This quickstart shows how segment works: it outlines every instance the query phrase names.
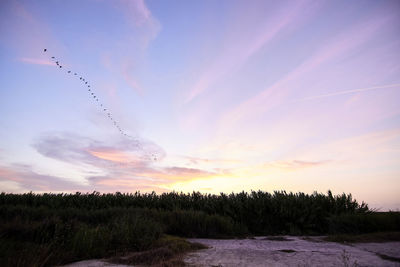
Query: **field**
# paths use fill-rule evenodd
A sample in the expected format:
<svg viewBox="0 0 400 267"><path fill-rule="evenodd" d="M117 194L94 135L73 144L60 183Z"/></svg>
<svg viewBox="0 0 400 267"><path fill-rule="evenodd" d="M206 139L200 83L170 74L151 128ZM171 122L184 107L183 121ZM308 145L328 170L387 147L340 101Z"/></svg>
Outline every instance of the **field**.
<svg viewBox="0 0 400 267"><path fill-rule="evenodd" d="M4 266L48 266L64 264L78 260L108 257L114 257L118 263L124 255L135 253L129 263L146 262L149 258L157 259L161 262L172 262L171 266L178 265L180 253L202 248L202 245L193 245L178 237L193 238L220 238L249 237L259 235L332 235L339 239L359 234L400 230L400 212L376 212L369 209L367 204L355 201L351 195L344 194L335 196L329 191L325 194L316 193L312 194L278 192L270 193L259 191L248 193L211 195L194 192L190 194L179 193L149 194L136 193L132 194L102 194L95 192L88 194L8 194L4 193L0 194L0 260Z"/></svg>

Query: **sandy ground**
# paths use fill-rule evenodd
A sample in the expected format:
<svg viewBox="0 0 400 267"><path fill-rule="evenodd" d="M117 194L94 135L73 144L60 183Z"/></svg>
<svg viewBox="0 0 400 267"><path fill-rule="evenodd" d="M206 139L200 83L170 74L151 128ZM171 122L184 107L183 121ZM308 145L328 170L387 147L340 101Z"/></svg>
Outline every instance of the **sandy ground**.
<svg viewBox="0 0 400 267"><path fill-rule="evenodd" d="M84 260L86 261L81 261L73 263L66 265L62 265L65 267L105 267L127 267L128 265L113 264L102 260Z"/></svg>
<svg viewBox="0 0 400 267"><path fill-rule="evenodd" d="M400 266L400 263L382 259L376 253L382 254L393 257L400 258L400 242L350 244L346 245L330 242L323 242L320 237L298 237L286 236L284 241L269 240L267 237L257 237L253 239L216 240L214 239L188 239L192 242L198 242L208 246L210 248L187 254L184 260L187 265L196 267L205 266L223 267L238 266L254 267L261 266L383 266ZM122 267L127 265L111 264L101 260L89 260L74 263L64 266L73 267Z"/></svg>
<svg viewBox="0 0 400 267"><path fill-rule="evenodd" d="M376 252L394 257L400 257L400 242L352 244L346 245L335 243L321 241L321 238L313 238L291 237L287 236L288 241L275 241L269 240L264 237L258 237L254 239L228 240L196 239L189 239L189 241L203 243L211 248L188 254L184 261L190 266L297 266L400 266L399 262L384 260L375 254Z"/></svg>

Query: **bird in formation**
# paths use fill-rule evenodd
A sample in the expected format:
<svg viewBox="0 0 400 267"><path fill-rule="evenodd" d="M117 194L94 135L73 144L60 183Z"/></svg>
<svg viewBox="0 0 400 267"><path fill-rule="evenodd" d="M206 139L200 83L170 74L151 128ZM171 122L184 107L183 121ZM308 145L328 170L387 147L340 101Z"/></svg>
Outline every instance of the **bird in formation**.
<svg viewBox="0 0 400 267"><path fill-rule="evenodd" d="M127 137L132 138L131 136L125 133L119 125L113 118L112 114L106 108L105 109L103 104L99 102L99 99L90 88L91 88L90 84L86 80L85 78L80 76L79 80L83 81L85 86L86 84L89 89L88 90L93 98L100 106L106 114L109 119L110 119L112 123L122 135ZM62 66L58 60L54 62L61 70ZM135 139L135 144L138 148L142 147L137 139L136 141ZM157 160L157 155L153 154L148 158L152 158L153 160ZM43 52L47 52L47 48L44 48ZM51 56L51 59L55 60L55 56ZM75 76L79 75L75 72L74 73L74 77ZM70 70L66 72L69 74L72 71Z"/></svg>

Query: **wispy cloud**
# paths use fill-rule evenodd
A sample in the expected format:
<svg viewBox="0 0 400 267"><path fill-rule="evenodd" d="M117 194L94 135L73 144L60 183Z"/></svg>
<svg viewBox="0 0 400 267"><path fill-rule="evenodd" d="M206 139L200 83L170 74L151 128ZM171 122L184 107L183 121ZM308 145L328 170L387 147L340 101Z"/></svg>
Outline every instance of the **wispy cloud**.
<svg viewBox="0 0 400 267"><path fill-rule="evenodd" d="M319 161L315 161L295 160L277 160L279 161L274 161L265 163L264 166L265 167L269 168L270 167L278 168L290 171L294 171L306 168L321 166L333 162L329 160Z"/></svg>
<svg viewBox="0 0 400 267"><path fill-rule="evenodd" d="M29 64L40 65L44 65L53 66L57 65L55 63L45 59L29 58L19 58L18 61Z"/></svg>
<svg viewBox="0 0 400 267"><path fill-rule="evenodd" d="M99 176L95 176L87 178L92 188L95 188L96 191L103 192L133 192L137 191L148 192L155 191L159 193L169 191L169 190L159 185L159 181L154 181L150 179L134 179L131 177L121 177Z"/></svg>
<svg viewBox="0 0 400 267"><path fill-rule="evenodd" d="M262 22L256 27L247 25L247 31L251 31L252 35L246 37L244 43L242 34L235 29L240 25L231 25L232 32L226 36L230 36L225 42L229 44L211 64L207 66L204 72L190 90L185 99L185 103L188 103L208 89L218 80L238 69L256 53L280 34L286 30L299 26L306 20L310 18L319 7L319 3L308 1L295 1L281 8L267 20ZM246 12L240 12L245 16L238 19L242 28L248 18ZM256 31L253 29L261 29Z"/></svg>
<svg viewBox="0 0 400 267"><path fill-rule="evenodd" d="M150 11L147 7L144 0L136 0L132 1L126 0L121 0L120 2L126 10L126 12L128 12L129 17L136 25L140 26L144 24L149 23L152 19L152 15Z"/></svg>
<svg viewBox="0 0 400 267"><path fill-rule="evenodd" d="M34 171L31 166L27 165L15 164L11 166L0 166L0 180L5 181L11 181L15 182L19 186L21 190L31 191L87 191L88 187L84 185L69 181L65 178L57 177L49 175L40 174Z"/></svg>
<svg viewBox="0 0 400 267"><path fill-rule="evenodd" d="M54 38L51 28L43 19L32 12L27 3L23 3L20 1L5 1L5 3L1 5L2 9L4 8L4 14L8 15L7 25L11 25L11 27L1 27L2 40L6 44L13 50L16 51L16 54L24 57L20 61L31 64L50 65L46 60L39 58L44 48L56 48L59 50L63 48L63 45Z"/></svg>
<svg viewBox="0 0 400 267"><path fill-rule="evenodd" d="M126 65L122 67L122 75L126 82L136 93L141 94L143 93L143 89L139 84L137 80L133 77L132 73L129 69L128 65Z"/></svg>
<svg viewBox="0 0 400 267"><path fill-rule="evenodd" d="M146 4L144 0L118 0L111 2L111 6L118 10L121 14L130 30L131 35L126 35L125 40L126 44L137 44L137 41L140 41L140 48L145 49L149 43L156 38L161 29L161 25L159 21L153 15L151 11ZM124 51L125 55L133 52L128 50Z"/></svg>
<svg viewBox="0 0 400 267"><path fill-rule="evenodd" d="M166 186L177 181L188 181L196 179L206 179L227 173L222 170L206 170L194 168L188 168L181 166L160 166L149 158L146 153L152 153L156 150L162 150L158 146L150 142L144 143L139 147L136 143L131 143L124 140L114 143L102 142L74 134L62 133L49 133L38 138L33 145L37 152L46 157L64 162L67 162L76 167L83 166L90 166L96 168L106 175L96 176L83 176L87 183L81 185L81 190L96 190L111 191L116 190L121 191L121 188L132 190L158 189L164 191ZM47 190L58 190L66 179L50 176L41 176L31 170L19 168L15 175L16 179L11 179L5 168L3 175L4 179L14 181L18 183L25 183L24 181L30 179L30 183L36 183L37 179L41 178L48 182ZM45 189L45 184L38 186L33 186L32 189ZM72 183L67 189L71 187L75 188L80 184Z"/></svg>
<svg viewBox="0 0 400 267"><path fill-rule="evenodd" d="M126 152L113 149L106 149L103 148L99 149L93 149L88 151L90 154L97 158L119 163L132 162L136 160L139 161L140 159L126 153Z"/></svg>
<svg viewBox="0 0 400 267"><path fill-rule="evenodd" d="M324 94L312 96L307 97L292 101L295 103L295 102L299 102L317 99L335 96L342 95L353 94L368 91L380 89L391 88L396 87L400 87L400 83L396 83L398 84L393 84L377 86L364 88L355 89L349 90L339 91L327 94Z"/></svg>
<svg viewBox="0 0 400 267"><path fill-rule="evenodd" d="M0 181L10 181L16 183L21 190L31 190L40 192L47 191L91 191L110 192L117 191L130 192L138 190L143 191L154 191L161 192L168 191L167 186L178 181L188 181L216 177L221 174L217 170L212 171L178 166L157 166L157 163L146 157L146 151L153 151L160 148L155 144L148 142L139 147L134 143L130 143L124 140L115 143L103 142L68 133L49 133L37 139L33 145L37 152L46 157L64 162L70 163L73 168L89 166L98 170L102 175L83 174L83 183L72 181L67 178L41 174L33 170L31 166L27 165L15 164L7 166L0 166Z"/></svg>
<svg viewBox="0 0 400 267"><path fill-rule="evenodd" d="M144 0L120 0L110 2L113 8L115 8L126 22L123 29L124 33L119 40L114 40L112 48L106 51L102 51L102 64L110 71L119 76L121 80L125 81L126 86L132 88L135 93L142 94L145 90L141 83L140 75L138 74L137 70L145 60L144 57L144 52L152 41L156 39L162 27L160 23L148 7Z"/></svg>
<svg viewBox="0 0 400 267"><path fill-rule="evenodd" d="M353 163L357 161L362 164L368 163L367 159L374 163L370 166L375 166L380 163L376 160L378 156L381 159L386 157L395 163L397 157L390 158L388 155L400 152L399 146L400 136L400 128L392 128L394 129L381 130L377 130L340 139L330 142L318 145L312 148L303 149L300 153L306 157L314 157L323 154L329 157L334 158L338 161L352 161ZM387 161L381 160L383 164L387 163Z"/></svg>
<svg viewBox="0 0 400 267"><path fill-rule="evenodd" d="M362 45L373 37L383 25L391 20L390 18L370 20L367 23L363 22L358 24L333 37L310 57L280 79L254 96L244 101L234 108L222 116L222 124L229 127L241 120L258 114L262 114L276 107L281 105L286 101L288 96L298 88L305 76L308 75L322 65L347 53Z"/></svg>
<svg viewBox="0 0 400 267"><path fill-rule="evenodd" d="M207 163L205 164L214 164L235 163L241 163L242 161L243 160L235 159L223 159L205 158L197 157L185 156L181 156L179 157L188 161L194 165Z"/></svg>
<svg viewBox="0 0 400 267"><path fill-rule="evenodd" d="M199 169L192 168L178 167L168 167L163 169L163 173L167 175L162 177L165 177L169 179L174 181L179 180L192 180L195 178L204 178L216 176L218 175L217 173L206 171Z"/></svg>
<svg viewBox="0 0 400 267"><path fill-rule="evenodd" d="M87 183L80 183L72 181L66 177L60 177L49 175L44 175L34 171L31 166L15 164L11 166L0 166L0 181L5 182L13 182L13 193L16 189L19 192L33 191L38 192L90 192L94 191L105 192L127 192L144 191L146 192L153 191L161 192L168 191L164 188L159 186L159 181L153 181L150 179L143 179L130 177L116 176L90 176L86 178Z"/></svg>
<svg viewBox="0 0 400 267"><path fill-rule="evenodd" d="M71 133L47 133L36 139L33 146L38 152L44 156L63 161L73 163L83 163L92 165L117 162L122 163L126 160L127 163L136 163L140 162L143 166L152 163L151 155L156 153L158 160L162 160L165 155L163 149L153 142L140 138L133 140L126 138L113 139L116 141L102 142L98 141L75 134Z"/></svg>

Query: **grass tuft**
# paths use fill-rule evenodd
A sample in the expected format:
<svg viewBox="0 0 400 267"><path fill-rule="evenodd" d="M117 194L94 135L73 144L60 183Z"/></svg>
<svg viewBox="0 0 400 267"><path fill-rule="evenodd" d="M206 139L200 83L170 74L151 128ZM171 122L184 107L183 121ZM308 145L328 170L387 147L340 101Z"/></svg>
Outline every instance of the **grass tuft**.
<svg viewBox="0 0 400 267"><path fill-rule="evenodd" d="M293 253L297 251L290 249L282 249L277 251L288 253Z"/></svg>
<svg viewBox="0 0 400 267"><path fill-rule="evenodd" d="M201 249L208 248L202 244L198 243L192 243L182 238L168 235L164 235L158 240L154 243L152 248L148 250L139 252L131 253L127 255L118 257L110 258L110 262L122 264L143 264L153 266L184 266L183 257L184 253Z"/></svg>
<svg viewBox="0 0 400 267"><path fill-rule="evenodd" d="M262 240L277 241L294 241L291 239L287 238L283 236L269 236L271 237L267 237Z"/></svg>
<svg viewBox="0 0 400 267"><path fill-rule="evenodd" d="M384 254L378 253L375 254L377 255L381 258L385 260L388 260L394 262L400 262L400 258L396 257L389 256Z"/></svg>

